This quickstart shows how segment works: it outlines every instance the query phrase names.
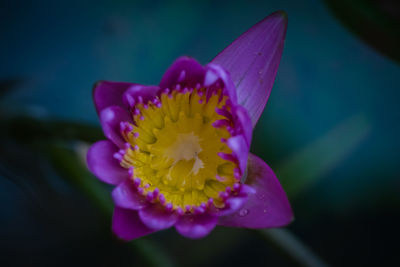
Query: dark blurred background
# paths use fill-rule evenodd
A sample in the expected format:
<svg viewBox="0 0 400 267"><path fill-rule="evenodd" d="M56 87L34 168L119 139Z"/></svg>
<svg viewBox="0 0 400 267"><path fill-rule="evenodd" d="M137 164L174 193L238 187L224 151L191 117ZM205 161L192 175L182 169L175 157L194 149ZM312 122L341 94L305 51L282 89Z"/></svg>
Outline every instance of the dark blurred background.
<svg viewBox="0 0 400 267"><path fill-rule="evenodd" d="M0 260L2 266L65 266L71 265L124 266L297 266L294 262L259 232L241 229L216 228L208 237L198 241L185 239L170 229L125 245L113 237L110 230L112 204L109 194L111 188L97 181L84 167L83 155L89 144L103 138L91 96L93 83L98 80L128 81L146 84L157 84L166 68L180 55L190 55L204 64L247 29L267 15L277 10L286 10L289 20L285 48L276 80L266 108L255 130L252 152L263 158L276 172L290 198L297 219L287 229L331 266L389 266L398 264L400 204L400 133L399 86L400 14L398 1L327 0L223 1L2 1L0 6Z"/></svg>

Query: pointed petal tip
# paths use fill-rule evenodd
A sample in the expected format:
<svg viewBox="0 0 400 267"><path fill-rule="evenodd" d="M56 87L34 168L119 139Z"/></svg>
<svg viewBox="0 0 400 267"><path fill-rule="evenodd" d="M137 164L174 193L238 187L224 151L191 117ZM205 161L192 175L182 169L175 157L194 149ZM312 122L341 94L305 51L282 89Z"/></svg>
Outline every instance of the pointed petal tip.
<svg viewBox="0 0 400 267"><path fill-rule="evenodd" d="M102 83L106 81L103 80L99 80L95 82L92 87L92 94L95 95L96 88Z"/></svg>
<svg viewBox="0 0 400 267"><path fill-rule="evenodd" d="M103 82L103 80L99 80L95 82L92 87L92 94L94 95L96 87L98 87L99 84Z"/></svg>
<svg viewBox="0 0 400 267"><path fill-rule="evenodd" d="M282 11L278 11L269 15L257 23L240 36L213 59L212 62L219 65L229 72L232 79L236 87L238 103L244 107L250 115L253 127L255 126L268 100L276 75L283 50L288 21L286 12Z"/></svg>
<svg viewBox="0 0 400 267"><path fill-rule="evenodd" d="M219 225L234 227L240 227L256 229L263 228L268 228L283 227L291 223L294 219L294 215L289 201L285 193L276 176L271 169L263 160L252 154L249 154L249 172L247 177L246 184L254 188L256 191L255 195L250 195L247 201L239 211L231 215L224 217L220 217L219 221Z"/></svg>
<svg viewBox="0 0 400 267"><path fill-rule="evenodd" d="M263 24L267 22L269 23L273 21L280 23L286 27L286 26L288 22L288 16L286 12L282 10L278 10L280 11L276 11L263 18L262 20L257 23L251 28L249 30L256 27L256 25L261 24Z"/></svg>
<svg viewBox="0 0 400 267"><path fill-rule="evenodd" d="M281 27L280 28L283 32L283 39L285 39L285 37L288 21L288 16L286 12L282 10L281 10L274 12L269 15L262 20L261 23L266 22L270 22L274 21L276 24L280 24Z"/></svg>
<svg viewBox="0 0 400 267"><path fill-rule="evenodd" d="M287 13L283 10L278 10L278 11L271 13L270 16L274 16L283 18L287 23L288 17Z"/></svg>

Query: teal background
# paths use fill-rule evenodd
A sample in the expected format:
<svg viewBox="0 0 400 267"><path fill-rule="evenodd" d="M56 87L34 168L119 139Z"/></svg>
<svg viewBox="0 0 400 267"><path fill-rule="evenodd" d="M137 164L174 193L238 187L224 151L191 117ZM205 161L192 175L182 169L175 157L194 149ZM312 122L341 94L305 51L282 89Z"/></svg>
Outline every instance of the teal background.
<svg viewBox="0 0 400 267"><path fill-rule="evenodd" d="M337 21L323 1L304 0L300 1L281 0L277 1L37 1L6 1L1 3L0 80L14 79L18 82L1 102L3 113L26 114L37 118L66 119L97 125L98 121L91 97L92 85L98 80L127 81L146 84L157 84L166 68L180 55L190 55L205 64L240 34L267 15L277 10L286 10L289 20L285 48L274 87L265 110L254 132L252 151L264 159L276 171L292 202L296 220L289 228L331 265L371 264L388 263L395 259L398 230L400 187L398 166L400 157L399 65L378 53L351 33ZM33 173L17 174L28 178L23 188L11 181L0 171L0 228L1 255L5 260L36 265L100 263L143 264L119 242L108 240L110 232L105 224L112 218L101 216L83 194L67 183L52 170L50 163L35 159L35 154L25 153L18 166L24 171L25 164L32 164L46 174L45 189L33 186L29 180ZM218 229L201 241L186 240L170 230L148 237L168 252L177 265L219 266L223 264L239 265L250 262L255 264L292 265L288 261L254 234L246 230ZM64 204L48 208L48 201L54 197ZM3 158L12 154L3 142ZM52 197L43 198L41 189L51 193ZM5 160L3 168L14 176ZM29 191L38 202L30 200Z"/></svg>

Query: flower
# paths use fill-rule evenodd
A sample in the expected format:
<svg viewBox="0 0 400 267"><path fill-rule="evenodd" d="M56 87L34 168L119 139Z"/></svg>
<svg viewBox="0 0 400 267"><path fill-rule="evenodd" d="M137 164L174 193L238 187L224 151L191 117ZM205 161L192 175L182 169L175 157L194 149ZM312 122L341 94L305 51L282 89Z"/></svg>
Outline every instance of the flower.
<svg viewBox="0 0 400 267"><path fill-rule="evenodd" d="M87 154L87 162L90 170L102 181L116 186L111 193L115 205L112 226L114 233L123 240L130 240L160 230L174 226L181 235L191 238L199 238L205 236L217 225L252 228L282 227L292 221L293 215L288 199L274 173L263 160L249 153L253 129L266 104L277 70L282 52L287 22L285 13L277 11L255 25L219 54L212 62L205 66L188 57L182 57L176 60L163 76L159 86L148 86L130 83L102 81L94 86L94 102L107 140L100 141L92 145Z"/></svg>

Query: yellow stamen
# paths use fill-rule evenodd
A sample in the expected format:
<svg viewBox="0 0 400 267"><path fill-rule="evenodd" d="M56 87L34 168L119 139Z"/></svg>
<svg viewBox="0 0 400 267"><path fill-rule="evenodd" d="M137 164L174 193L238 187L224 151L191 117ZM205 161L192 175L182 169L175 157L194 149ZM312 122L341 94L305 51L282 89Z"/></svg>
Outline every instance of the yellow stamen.
<svg viewBox="0 0 400 267"><path fill-rule="evenodd" d="M139 104L134 107L139 110L140 114L133 115L134 122L133 131L125 136L126 141L132 146L126 151L121 165L126 168L134 167L132 179L139 178L144 195L157 189L165 198L165 203L171 203L174 208L182 208L198 206L212 198L215 206L223 207L223 200L219 195L228 187L232 187L236 181L234 177L234 171L237 167L235 163L222 159L217 153L233 153L221 139L230 138L230 133L224 128L217 128L212 125L214 121L226 118L214 112L218 108L223 108L228 98L222 95L221 90L213 94L207 99L204 89L196 89L192 91L186 92L174 91L170 94L162 93L159 99L161 103L160 108L151 101L147 105Z"/></svg>

